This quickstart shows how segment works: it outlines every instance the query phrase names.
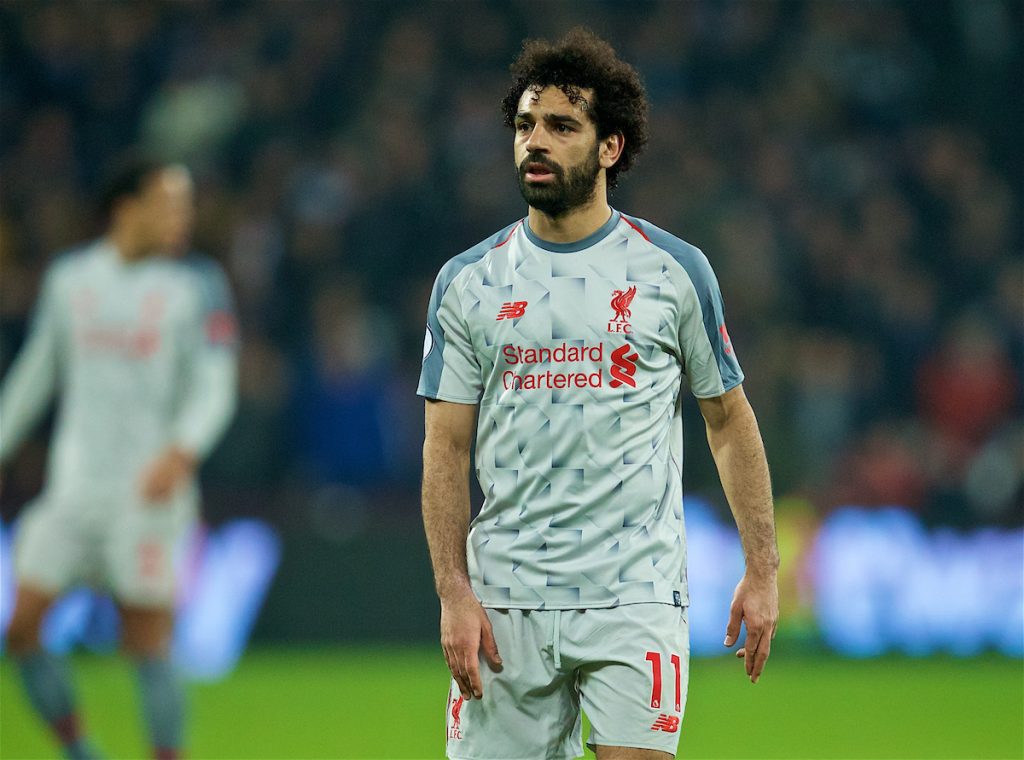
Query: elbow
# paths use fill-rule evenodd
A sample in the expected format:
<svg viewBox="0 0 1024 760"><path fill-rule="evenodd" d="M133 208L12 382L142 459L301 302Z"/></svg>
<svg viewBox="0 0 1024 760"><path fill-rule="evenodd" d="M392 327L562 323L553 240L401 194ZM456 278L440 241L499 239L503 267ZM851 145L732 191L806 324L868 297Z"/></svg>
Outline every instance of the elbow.
<svg viewBox="0 0 1024 760"><path fill-rule="evenodd" d="M739 386L713 401L716 402L702 407L706 424L709 434L720 434L729 430L744 429L756 424L755 414L741 386Z"/></svg>
<svg viewBox="0 0 1024 760"><path fill-rule="evenodd" d="M439 458L469 461L471 448L469 444L449 439L441 439L429 436L424 439L423 452L424 461L433 458Z"/></svg>
<svg viewBox="0 0 1024 760"><path fill-rule="evenodd" d="M462 441L443 436L428 436L424 439L423 450L423 466L425 471L440 468L450 468L454 467L459 470L468 472L471 455L471 446L469 441Z"/></svg>

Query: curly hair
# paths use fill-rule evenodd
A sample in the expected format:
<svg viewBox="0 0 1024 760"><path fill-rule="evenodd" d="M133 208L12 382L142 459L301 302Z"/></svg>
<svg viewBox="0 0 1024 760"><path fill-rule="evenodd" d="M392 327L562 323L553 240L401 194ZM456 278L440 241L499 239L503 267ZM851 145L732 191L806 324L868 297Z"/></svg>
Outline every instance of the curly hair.
<svg viewBox="0 0 1024 760"><path fill-rule="evenodd" d="M574 105L584 100L580 91L585 88L594 90L587 109L596 127L598 140L620 132L624 138L624 147L619 160L607 170L607 182L610 189L615 187L619 175L630 168L644 148L648 138L648 103L644 86L636 69L619 58L611 45L585 27L575 27L556 43L541 39L525 40L521 53L510 67L513 83L502 102L505 126L513 127L520 99L527 89L538 91L547 86L554 86L561 90Z"/></svg>

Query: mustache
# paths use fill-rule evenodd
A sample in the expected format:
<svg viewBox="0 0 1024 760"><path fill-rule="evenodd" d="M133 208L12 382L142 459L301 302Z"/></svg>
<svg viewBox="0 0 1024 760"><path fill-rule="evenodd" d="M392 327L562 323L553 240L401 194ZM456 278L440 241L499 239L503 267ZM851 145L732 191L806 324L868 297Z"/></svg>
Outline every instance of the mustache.
<svg viewBox="0 0 1024 760"><path fill-rule="evenodd" d="M527 166L532 163L543 165L557 175L561 176L565 173L560 165L547 159L543 154L537 153L531 153L520 163L519 168L520 176L524 176L527 172Z"/></svg>

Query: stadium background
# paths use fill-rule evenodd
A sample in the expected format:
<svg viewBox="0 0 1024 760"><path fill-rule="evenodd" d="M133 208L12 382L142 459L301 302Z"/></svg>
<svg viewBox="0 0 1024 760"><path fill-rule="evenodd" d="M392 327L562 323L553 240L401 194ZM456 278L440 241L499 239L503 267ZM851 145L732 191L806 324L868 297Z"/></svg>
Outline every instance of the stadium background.
<svg viewBox="0 0 1024 760"><path fill-rule="evenodd" d="M556 36L581 21L608 38L644 75L652 105L652 141L612 203L678 234L707 251L723 283L730 326L772 464L783 554L783 630L763 683L750 690L731 661L695 661L681 757L1020 757L1024 751L1020 647L1024 330L1021 126L1021 3L981 0L931 3L731 2L441 2L3 3L0 10L0 361L5 369L21 340L43 268L55 252L97 233L93 203L105 170L129 146L189 164L198 182L197 247L221 259L235 287L243 339L240 412L225 441L204 469L206 516L212 529L251 516L275 527L282 558L240 667L223 681L194 686L193 755L205 757L438 757L445 669L435 646L437 613L418 513L422 402L415 397L428 289L441 263L523 213L497 104L507 87L507 67L525 36ZM935 546L1009 536L1009 561L976 588L1004 588L1001 606L981 610L1006 643L982 637L957 661L956 636L910 650L933 658L907 659L900 640L848 647L830 635L814 559L824 528L853 505L858 519L908 519ZM115 662L79 657L86 720L120 757L141 753L127 674ZM0 756L44 757L53 750L29 719L5 660L0 668ZM729 519L695 407L688 405L686 493L707 503L710 519ZM42 432L4 473L3 518L9 522L40 486L46 439ZM880 660L837 659L835 651L886 656Z"/></svg>

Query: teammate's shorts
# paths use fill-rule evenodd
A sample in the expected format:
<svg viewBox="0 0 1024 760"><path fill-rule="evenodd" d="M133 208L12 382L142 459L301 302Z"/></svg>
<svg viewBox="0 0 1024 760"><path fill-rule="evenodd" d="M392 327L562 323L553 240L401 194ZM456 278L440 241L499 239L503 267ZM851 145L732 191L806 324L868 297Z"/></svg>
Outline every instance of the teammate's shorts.
<svg viewBox="0 0 1024 760"><path fill-rule="evenodd" d="M187 496L162 505L149 505L138 502L105 505L85 504L78 510L44 495L28 507L19 523L14 542L15 574L19 584L26 584L56 595L77 584L84 584L110 591L117 601L136 606L153 607L172 607L175 601L177 548L188 529L194 522L197 509Z"/></svg>
<svg viewBox="0 0 1024 760"><path fill-rule="evenodd" d="M455 682L451 682L447 710L447 755L454 760L561 760L582 755L580 707L592 722L587 744L653 749L676 754L687 689L689 642L686 608L644 602L607 609L533 611L486 609L504 665L501 672L493 672L482 657L480 666L484 695L481 700L463 700Z"/></svg>

